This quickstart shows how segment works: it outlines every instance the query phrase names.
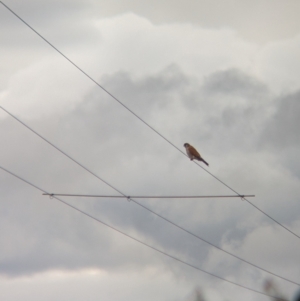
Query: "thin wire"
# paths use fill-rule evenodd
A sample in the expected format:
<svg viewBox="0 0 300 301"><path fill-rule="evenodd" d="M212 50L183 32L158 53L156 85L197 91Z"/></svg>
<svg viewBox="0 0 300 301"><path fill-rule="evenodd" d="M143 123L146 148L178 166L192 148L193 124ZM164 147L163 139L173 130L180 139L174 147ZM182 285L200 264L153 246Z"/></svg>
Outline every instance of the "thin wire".
<svg viewBox="0 0 300 301"><path fill-rule="evenodd" d="M284 280L297 285L300 286L300 284L288 279L267 270L258 266L231 253L213 244L197 235L175 223L167 218L157 213L151 209L140 203L132 198L129 198L122 192L90 170L74 159L59 148L42 136L15 116L0 106L1 110L2 109L13 118L39 137L57 150L61 153L66 156L75 163L104 183L116 191L124 197L133 202L137 205L157 216L176 227L202 241L240 260L250 265L270 274Z"/></svg>
<svg viewBox="0 0 300 301"><path fill-rule="evenodd" d="M24 20L5 4L1 0L0 3L10 11L14 15L28 27L34 32L50 46L60 54L76 68L92 81L99 87L109 95L122 106L137 118L148 127L162 138L176 149L185 156L188 156L180 149L168 139L159 132L153 127L145 121L127 106L123 103L94 79L64 54L39 33ZM300 236L295 233L291 230L283 225L261 209L259 208L248 200L244 198L247 202L263 214L280 226L295 236L300 239ZM212 176L221 183L241 197L241 195L220 179L214 175L206 169L194 161L194 163L200 167Z"/></svg>
<svg viewBox="0 0 300 301"><path fill-rule="evenodd" d="M15 116L9 112L1 106L0 107L0 108L6 112L9 115L20 123L32 132L50 145L57 150L67 157L71 160L89 173L91 174L113 189L122 195L125 196L123 193L103 179L101 178L83 165L74 159L66 153L57 147L52 143L48 140L39 134L34 130L27 125Z"/></svg>
<svg viewBox="0 0 300 301"><path fill-rule="evenodd" d="M269 271L250 262L230 252L223 249L204 239L190 231L175 223L161 215L155 212L149 208L142 204L136 201L131 199L134 203L156 215L171 224L185 232L206 243L219 250L224 252L225 253L250 265L254 267L272 275L281 279L289 282L294 284L298 286L300 286L300 284L274 273Z"/></svg>
<svg viewBox="0 0 300 301"><path fill-rule="evenodd" d="M268 214L261 209L255 205L250 201L244 197L243 199L246 201L255 208L263 214L272 220L280 226L282 227L289 232L295 236L300 239L300 236L295 233L276 220ZM240 194L224 182L210 172L206 169L197 163L198 162L193 161L194 163L203 169L213 177L232 191L238 195L241 196Z"/></svg>
<svg viewBox="0 0 300 301"><path fill-rule="evenodd" d="M108 224L86 212L69 203L64 201L56 196L52 196L56 199L67 206L77 211L98 222L123 235L155 251L175 260L195 269L214 277L219 279L237 286L259 294L270 297L275 298L278 300L286 301L285 300L265 293L248 287L226 279L222 277L209 272L202 269L196 266L178 258L154 247L128 234ZM44 189L42 189L21 177L8 170L1 166L0 167L1 169L13 176L42 192L47 193Z"/></svg>
<svg viewBox="0 0 300 301"><path fill-rule="evenodd" d="M57 196L78 197L82 197L103 198L125 198L129 199L133 198L138 199L188 199L209 198L231 198L240 197L237 195L218 195L188 196L130 196L110 195L94 195L74 194L63 194L53 193L47 194L49 193L45 193L42 195L53 196ZM255 197L255 195L242 195L243 198L247 196L248 197Z"/></svg>

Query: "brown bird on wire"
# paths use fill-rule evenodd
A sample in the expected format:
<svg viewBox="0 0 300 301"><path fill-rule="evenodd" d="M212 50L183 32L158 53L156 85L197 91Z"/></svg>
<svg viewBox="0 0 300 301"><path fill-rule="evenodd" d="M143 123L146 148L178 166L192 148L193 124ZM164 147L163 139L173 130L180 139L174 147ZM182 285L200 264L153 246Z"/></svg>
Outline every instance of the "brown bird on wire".
<svg viewBox="0 0 300 301"><path fill-rule="evenodd" d="M185 143L184 146L186 149L187 154L191 161L192 160L196 159L196 160L204 162L208 167L209 165L201 156L195 148L188 143Z"/></svg>

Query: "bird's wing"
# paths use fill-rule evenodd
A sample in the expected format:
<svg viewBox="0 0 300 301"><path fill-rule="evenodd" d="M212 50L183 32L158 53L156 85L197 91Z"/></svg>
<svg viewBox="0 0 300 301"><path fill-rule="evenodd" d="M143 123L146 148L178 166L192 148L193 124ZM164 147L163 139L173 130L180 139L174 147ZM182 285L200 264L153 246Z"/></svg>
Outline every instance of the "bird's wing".
<svg viewBox="0 0 300 301"><path fill-rule="evenodd" d="M195 157L197 158L201 158L201 157L197 150L192 146L190 146L189 149L190 154Z"/></svg>

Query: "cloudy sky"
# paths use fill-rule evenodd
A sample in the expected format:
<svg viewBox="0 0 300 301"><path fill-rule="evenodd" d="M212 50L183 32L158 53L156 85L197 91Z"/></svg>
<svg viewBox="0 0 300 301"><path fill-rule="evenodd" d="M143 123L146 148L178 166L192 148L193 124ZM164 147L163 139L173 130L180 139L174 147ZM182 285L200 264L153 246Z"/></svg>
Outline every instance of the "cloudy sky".
<svg viewBox="0 0 300 301"><path fill-rule="evenodd" d="M127 0L96 1L64 0L25 1L7 0L6 4L59 50L137 115L184 152L183 143L188 142L195 146L210 165L207 170L241 194L256 194L251 202L292 232L287 231L247 202L237 198L188 200L176 199L136 200L141 204L203 239L266 270L299 283L300 239L300 151L300 97L300 2L296 0L221 0L149 1ZM0 59L0 105L103 180L103 182L59 152L0 109L1 167L21 177L45 191L55 193L118 195L117 189L126 195L229 195L234 193L173 147L100 88L51 47L0 3ZM4 301L37 300L183 301L192 300L194 291L200 288L207 300L270 300L263 296L217 279L165 256L113 230L54 199L44 196L41 192L0 168L0 296ZM169 223L135 203L123 199L60 197L65 201L96 218L147 244L208 272L261 292L265 279L272 278L284 295L291 299L297 290L297 286L260 270L217 249Z"/></svg>

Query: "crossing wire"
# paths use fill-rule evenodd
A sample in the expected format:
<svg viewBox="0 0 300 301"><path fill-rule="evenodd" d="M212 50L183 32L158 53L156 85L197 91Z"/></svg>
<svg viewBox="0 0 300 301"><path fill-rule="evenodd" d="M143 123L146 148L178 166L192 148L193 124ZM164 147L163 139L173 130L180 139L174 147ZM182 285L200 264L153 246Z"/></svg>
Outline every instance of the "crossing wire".
<svg viewBox="0 0 300 301"><path fill-rule="evenodd" d="M67 206L77 211L94 220L99 223L100 223L117 232L137 242L157 252L164 255L192 268L214 277L218 279L234 285L248 290L268 297L271 297L277 300L286 301L285 299L279 298L265 293L248 287L243 285L227 279L212 273L202 269L179 258L169 254L168 253L150 245L124 232L108 224L86 212L71 204L57 197L52 196L57 200ZM19 176L12 172L1 166L0 167L1 169L13 176L33 187L45 193L49 193L43 189Z"/></svg>
<svg viewBox="0 0 300 301"><path fill-rule="evenodd" d="M242 261L252 266L270 274L274 276L289 282L300 286L300 284L281 276L269 271L254 264L217 246L204 239L190 231L177 224L169 219L156 212L132 198L127 196L122 192L111 184L109 183L101 177L96 174L79 162L66 153L37 132L7 110L0 106L0 108L17 121L32 132L51 146L57 150L71 160L86 171L110 187L124 197L125 197L139 206L157 216L181 230L206 243Z"/></svg>
<svg viewBox="0 0 300 301"><path fill-rule="evenodd" d="M133 198L144 199L189 199L210 198L233 198L240 197L237 195L213 195L183 196L177 196L179 195L171 196L159 196L147 195L139 196L141 195L136 196L132 196L108 195L93 195L87 194L89 195L83 194L61 194L55 193L45 194L45 193L42 195L59 196L82 197L101 198L125 198L129 199ZM242 197L255 197L255 195L242 195Z"/></svg>
<svg viewBox="0 0 300 301"><path fill-rule="evenodd" d="M1 4L14 15L22 22L34 32L50 46L61 55L68 61L76 68L93 82L100 88L113 98L116 101L133 115L163 139L176 149L181 153L186 156L186 154L168 139L143 119L127 106L111 93L100 84L81 68L70 59L44 37L17 14L2 1L0 1ZM247 199L243 198L246 201L252 206L281 227L296 237L300 239L300 236L295 233L272 217L257 206ZM198 162L192 161L197 165L229 189L241 197L243 197L239 193L228 185L223 181L206 169L197 163Z"/></svg>

